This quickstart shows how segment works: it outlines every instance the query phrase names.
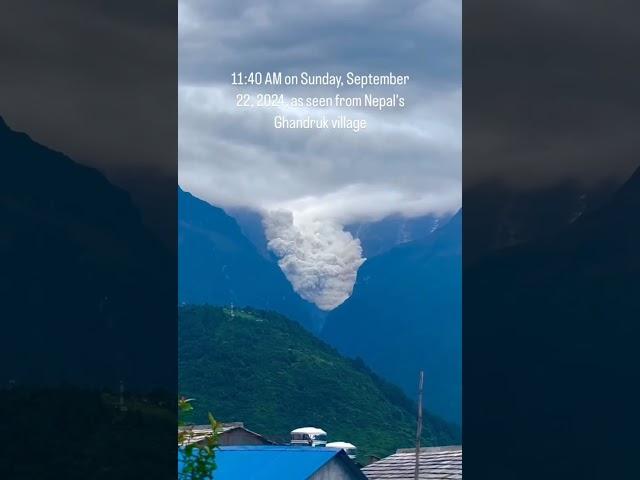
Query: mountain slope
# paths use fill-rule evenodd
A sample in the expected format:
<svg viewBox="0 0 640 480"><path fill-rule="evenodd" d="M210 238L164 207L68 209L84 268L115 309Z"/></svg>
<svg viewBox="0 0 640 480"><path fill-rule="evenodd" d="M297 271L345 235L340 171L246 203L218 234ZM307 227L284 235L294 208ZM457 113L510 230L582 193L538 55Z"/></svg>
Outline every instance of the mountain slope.
<svg viewBox="0 0 640 480"><path fill-rule="evenodd" d="M175 268L175 261L158 240L146 230L127 193L111 184L96 170L79 165L66 156L37 143L25 134L14 132L0 118L0 214L3 218L0 233L0 297L3 301L3 346L0 350L0 378L3 383L11 379L19 383L98 385L116 387L122 378L128 387L159 384L173 386L175 367L164 353L174 348ZM147 337L153 331L153 340L140 350L139 339Z"/></svg>
<svg viewBox="0 0 640 480"><path fill-rule="evenodd" d="M178 269L179 301L185 303L200 304L248 306L278 311L298 321L311 330L317 330L316 322L321 320L315 307L302 299L296 294L277 264L266 259L244 235L235 220L223 211L178 188L178 248L179 264Z"/></svg>
<svg viewBox="0 0 640 480"><path fill-rule="evenodd" d="M364 257L370 259L388 251L396 246L425 238L442 224L449 220L449 216L439 217L431 215L409 218L398 215L392 215L375 222L361 222L348 225L344 228L361 242Z"/></svg>
<svg viewBox="0 0 640 480"><path fill-rule="evenodd" d="M289 432L296 427L312 425L325 428L331 440L349 441L357 445L363 458L369 454L385 455L403 446L412 446L415 434L415 406L399 390L376 377L361 363L348 360L296 324L275 313L252 310L235 310L186 306L179 309L179 352L180 392L195 399L199 414L194 421L204 421L209 410L221 421L244 421L249 428L282 441L287 441ZM426 444L449 444L457 440L448 425L427 414L424 435Z"/></svg>
<svg viewBox="0 0 640 480"><path fill-rule="evenodd" d="M266 259L275 263L279 259L267 248L268 241L265 234L265 230L262 221L262 215L256 211L247 208L238 207L230 209L227 209L226 212L235 219L244 235L255 247L258 252Z"/></svg>
<svg viewBox="0 0 640 480"><path fill-rule="evenodd" d="M473 470L497 478L623 478L637 447L637 434L640 424L637 406L640 402L637 340L640 335L640 250L640 170L601 208L583 217L553 237L500 252L466 269L464 274L465 354L482 362L465 364L465 391L473 400L465 411L465 424L470 432L483 432L482 437L466 437L470 445L490 445L499 438L504 448L499 462L488 468L473 454L464 460L474 464ZM535 450L536 457L551 462L531 462L531 452ZM609 460L615 456L621 460L613 463ZM524 472L521 466L526 462L529 467Z"/></svg>
<svg viewBox="0 0 640 480"><path fill-rule="evenodd" d="M412 396L416 390L416 379L420 368L425 370L425 398L431 411L451 421L460 422L461 411L461 211L443 227L424 239L399 246L366 262L359 271L353 294L345 303L330 313L322 333L323 338L346 355L362 357L375 371L401 387Z"/></svg>

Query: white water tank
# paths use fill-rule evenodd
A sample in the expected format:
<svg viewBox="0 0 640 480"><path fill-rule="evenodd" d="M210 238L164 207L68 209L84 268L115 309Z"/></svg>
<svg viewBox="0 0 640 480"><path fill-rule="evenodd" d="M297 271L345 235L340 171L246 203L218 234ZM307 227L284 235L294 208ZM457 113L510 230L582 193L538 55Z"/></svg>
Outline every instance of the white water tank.
<svg viewBox="0 0 640 480"><path fill-rule="evenodd" d="M343 449L352 460L355 460L357 452L357 447L351 443L345 442L330 442L326 444L326 448L334 448Z"/></svg>
<svg viewBox="0 0 640 480"><path fill-rule="evenodd" d="M326 444L326 432L320 428L312 427L301 427L303 428L298 428L291 431L291 445L310 446L314 447L325 446Z"/></svg>

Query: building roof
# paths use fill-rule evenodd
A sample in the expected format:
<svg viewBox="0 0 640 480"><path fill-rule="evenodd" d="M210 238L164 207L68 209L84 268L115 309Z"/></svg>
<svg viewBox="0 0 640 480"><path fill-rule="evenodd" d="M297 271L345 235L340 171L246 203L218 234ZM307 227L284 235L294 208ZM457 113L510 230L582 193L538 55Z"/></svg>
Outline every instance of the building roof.
<svg viewBox="0 0 640 480"><path fill-rule="evenodd" d="M191 426L179 427L177 431L189 430L190 432L188 436L183 443L183 445L187 445L200 443L213 434L211 425L193 425ZM231 422L229 423L224 423L220 424L219 435L222 435L233 430L240 429L263 440L264 443L275 444L263 436L244 427L244 422Z"/></svg>
<svg viewBox="0 0 640 480"><path fill-rule="evenodd" d="M420 453L420 480L457 480L462 479L462 446L449 446L441 447L421 448ZM362 471L369 480L414 480L415 464L415 449L399 449L397 453L364 467Z"/></svg>
<svg viewBox="0 0 640 480"><path fill-rule="evenodd" d="M353 478L366 480L366 478L349 458L343 450L320 447L264 446L229 446L216 448L216 460L217 468L214 475L216 480L304 480L308 478L336 457L353 471ZM181 470L181 458L179 453L178 469Z"/></svg>

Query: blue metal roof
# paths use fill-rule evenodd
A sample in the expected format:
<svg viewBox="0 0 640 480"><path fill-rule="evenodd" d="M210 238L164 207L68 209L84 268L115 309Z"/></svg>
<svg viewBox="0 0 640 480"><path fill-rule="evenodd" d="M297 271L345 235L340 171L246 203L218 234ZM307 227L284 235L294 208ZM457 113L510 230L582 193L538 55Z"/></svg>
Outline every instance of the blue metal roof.
<svg viewBox="0 0 640 480"><path fill-rule="evenodd" d="M324 447L278 446L224 446L216 449L216 457L217 468L214 473L214 480L305 480L337 455L341 455L342 450ZM181 460L179 454L178 469L181 470Z"/></svg>

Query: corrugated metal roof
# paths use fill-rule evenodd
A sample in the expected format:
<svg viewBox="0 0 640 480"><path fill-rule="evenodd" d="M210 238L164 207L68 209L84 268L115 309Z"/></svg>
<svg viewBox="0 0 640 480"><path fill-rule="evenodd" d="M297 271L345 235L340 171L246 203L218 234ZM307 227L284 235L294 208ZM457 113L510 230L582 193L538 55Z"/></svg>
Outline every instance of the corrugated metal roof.
<svg viewBox="0 0 640 480"><path fill-rule="evenodd" d="M462 479L462 448L458 446L448 447L423 448L420 452L420 480L457 480ZM365 467L362 471L370 480L414 480L415 462L415 450L403 449L392 455Z"/></svg>
<svg viewBox="0 0 640 480"><path fill-rule="evenodd" d="M183 446L202 442L212 435L213 431L211 425L194 425L192 426L179 427L178 432L186 431L188 434L181 445ZM221 435L237 429L241 429L250 434L260 438L266 443L275 444L275 443L261 435L246 428L242 422L233 422L231 423L224 423L220 425L219 434Z"/></svg>
<svg viewBox="0 0 640 480"><path fill-rule="evenodd" d="M345 461L351 462L341 449L305 447L277 446L228 446L216 448L216 458L217 468L214 474L215 480L305 480L339 454ZM178 469L181 470L181 458L179 454Z"/></svg>

